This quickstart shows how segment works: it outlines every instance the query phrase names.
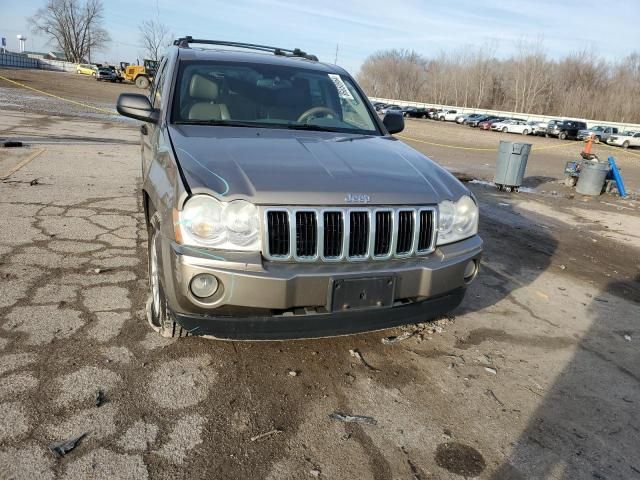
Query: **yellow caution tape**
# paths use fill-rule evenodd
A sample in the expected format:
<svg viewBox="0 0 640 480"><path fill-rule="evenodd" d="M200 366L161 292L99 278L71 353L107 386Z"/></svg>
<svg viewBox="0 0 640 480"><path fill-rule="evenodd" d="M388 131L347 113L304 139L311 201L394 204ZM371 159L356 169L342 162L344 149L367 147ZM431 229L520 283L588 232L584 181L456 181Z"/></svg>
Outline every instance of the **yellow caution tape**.
<svg viewBox="0 0 640 480"><path fill-rule="evenodd" d="M395 136L404 140L436 146L440 147L465 150L476 151L494 152L499 150L496 148L485 148L469 147L459 146L437 143L430 142L400 135ZM580 143L584 143L581 141L574 141L576 142L565 143L554 145L542 147L533 147L532 150L539 150L565 147L574 145Z"/></svg>
<svg viewBox="0 0 640 480"><path fill-rule="evenodd" d="M73 104L111 115L116 114L118 111L106 109L89 104L69 99L50 93L32 87L10 79L0 75L0 79L26 89ZM430 142L400 135L396 135L396 137L413 142L425 144L440 147L472 151L494 152L499 150L496 148L487 148L469 147L452 145ZM576 141L567 143L542 147L532 147L534 151L571 146L580 143L584 141ZM640 157L640 154L634 153L627 151L623 151L622 154ZM598 145L614 150L619 151L618 148L602 144Z"/></svg>
<svg viewBox="0 0 640 480"><path fill-rule="evenodd" d="M110 110L102 108L89 104L65 98L52 94L18 82L7 78L1 75L0 74L0 79L16 85L20 87L28 89L44 95L52 97L60 100L104 113L110 114L112 115L118 113L114 110Z"/></svg>
<svg viewBox="0 0 640 480"><path fill-rule="evenodd" d="M640 157L640 154L631 152L627 149L623 149L620 147L615 147L608 145L600 144L600 146L602 146L611 150L618 152L621 156L626 155L634 156L636 157Z"/></svg>
<svg viewBox="0 0 640 480"><path fill-rule="evenodd" d="M497 151L497 148L481 148L471 147L457 146L437 143L429 142L400 135L395 136L404 140L436 146L448 148L457 149L477 151Z"/></svg>

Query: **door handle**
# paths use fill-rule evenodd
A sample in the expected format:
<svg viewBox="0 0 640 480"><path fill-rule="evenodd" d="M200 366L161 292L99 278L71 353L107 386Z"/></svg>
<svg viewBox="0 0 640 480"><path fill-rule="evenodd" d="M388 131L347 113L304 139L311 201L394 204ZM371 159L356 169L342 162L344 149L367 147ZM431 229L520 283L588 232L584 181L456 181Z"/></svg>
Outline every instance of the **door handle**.
<svg viewBox="0 0 640 480"><path fill-rule="evenodd" d="M148 130L146 125L144 123L140 128L142 135L146 135L148 134Z"/></svg>

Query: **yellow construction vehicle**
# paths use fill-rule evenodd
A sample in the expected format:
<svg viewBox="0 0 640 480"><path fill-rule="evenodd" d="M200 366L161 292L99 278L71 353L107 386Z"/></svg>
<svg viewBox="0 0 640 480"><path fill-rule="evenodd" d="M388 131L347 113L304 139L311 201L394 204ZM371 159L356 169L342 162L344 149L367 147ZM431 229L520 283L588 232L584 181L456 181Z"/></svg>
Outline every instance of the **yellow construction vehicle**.
<svg viewBox="0 0 640 480"><path fill-rule="evenodd" d="M145 89L150 86L157 70L158 61L145 59L142 65L131 65L126 62L121 62L120 67L121 77L127 81L135 84L138 88Z"/></svg>

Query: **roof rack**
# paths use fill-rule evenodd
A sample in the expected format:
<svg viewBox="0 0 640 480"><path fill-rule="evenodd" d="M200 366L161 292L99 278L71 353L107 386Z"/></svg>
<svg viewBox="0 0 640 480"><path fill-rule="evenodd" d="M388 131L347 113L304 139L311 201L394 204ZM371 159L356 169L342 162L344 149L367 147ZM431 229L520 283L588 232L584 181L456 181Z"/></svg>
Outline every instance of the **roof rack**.
<svg viewBox="0 0 640 480"><path fill-rule="evenodd" d="M195 39L189 36L176 39L173 44L181 48L190 48L190 44L199 44L216 45L256 50L266 52L271 52L275 55L290 57L299 57L314 61L318 61L318 57L307 53L297 48L292 50L276 47L254 44L228 41L224 41L200 39Z"/></svg>

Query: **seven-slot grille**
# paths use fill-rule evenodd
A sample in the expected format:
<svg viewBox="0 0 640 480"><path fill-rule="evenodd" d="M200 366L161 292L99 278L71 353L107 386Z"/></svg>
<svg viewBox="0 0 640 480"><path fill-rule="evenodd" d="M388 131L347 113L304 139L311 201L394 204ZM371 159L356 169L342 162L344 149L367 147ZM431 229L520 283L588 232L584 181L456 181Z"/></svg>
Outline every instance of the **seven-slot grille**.
<svg viewBox="0 0 640 480"><path fill-rule="evenodd" d="M265 223L264 233L265 257L272 260L318 261L354 261L371 259L378 260L427 254L433 251L435 245L436 219L435 208L431 207L345 208L303 208L270 207L265 209L264 219Z"/></svg>

